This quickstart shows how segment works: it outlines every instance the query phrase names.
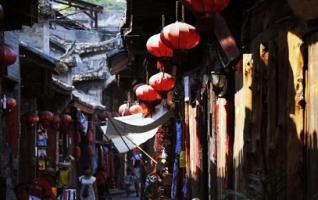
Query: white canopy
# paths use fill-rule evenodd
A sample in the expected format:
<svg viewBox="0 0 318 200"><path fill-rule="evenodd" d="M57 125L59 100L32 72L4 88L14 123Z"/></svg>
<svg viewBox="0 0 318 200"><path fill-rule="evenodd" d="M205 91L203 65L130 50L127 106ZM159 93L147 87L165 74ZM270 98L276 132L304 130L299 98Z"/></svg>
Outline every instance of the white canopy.
<svg viewBox="0 0 318 200"><path fill-rule="evenodd" d="M150 139L157 133L159 126L169 120L173 116L172 112L161 106L161 107L157 108L154 114L149 117L143 118L142 114L137 114L123 117L109 118L106 126L101 126L101 130L102 129L106 137L112 141L114 145L120 153L124 153L129 151Z"/></svg>

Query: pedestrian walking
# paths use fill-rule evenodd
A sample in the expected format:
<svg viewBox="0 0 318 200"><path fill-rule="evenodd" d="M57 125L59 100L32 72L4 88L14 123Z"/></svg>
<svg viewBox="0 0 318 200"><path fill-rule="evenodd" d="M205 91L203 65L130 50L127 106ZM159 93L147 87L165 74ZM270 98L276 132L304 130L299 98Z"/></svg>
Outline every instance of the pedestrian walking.
<svg viewBox="0 0 318 200"><path fill-rule="evenodd" d="M136 197L139 197L140 191L141 172L142 156L142 154L134 152L131 158L133 168L134 182L134 186L136 193Z"/></svg>
<svg viewBox="0 0 318 200"><path fill-rule="evenodd" d="M131 191L130 190L130 189L134 182L134 178L132 174L132 172L130 168L128 168L127 171L127 173L125 177L124 178L124 182L125 186L126 196L129 196Z"/></svg>
<svg viewBox="0 0 318 200"><path fill-rule="evenodd" d="M97 170L96 177L96 181L97 189L99 200L104 200L105 198L109 198L109 194L108 179L108 175L106 171L105 167L101 167Z"/></svg>
<svg viewBox="0 0 318 200"><path fill-rule="evenodd" d="M98 196L96 190L97 190L96 185L96 179L93 175L92 177L92 171L90 167L86 167L84 171L84 175L83 175L79 177L80 186L79 199L82 200L98 200Z"/></svg>
<svg viewBox="0 0 318 200"><path fill-rule="evenodd" d="M136 190L136 197L139 197L140 189L140 183L141 175L140 162L136 162L134 166L133 167L134 184L135 192Z"/></svg>
<svg viewBox="0 0 318 200"><path fill-rule="evenodd" d="M19 200L32 200L31 196L30 195L29 187L28 186L23 184L20 184L16 186L15 189L16 199Z"/></svg>

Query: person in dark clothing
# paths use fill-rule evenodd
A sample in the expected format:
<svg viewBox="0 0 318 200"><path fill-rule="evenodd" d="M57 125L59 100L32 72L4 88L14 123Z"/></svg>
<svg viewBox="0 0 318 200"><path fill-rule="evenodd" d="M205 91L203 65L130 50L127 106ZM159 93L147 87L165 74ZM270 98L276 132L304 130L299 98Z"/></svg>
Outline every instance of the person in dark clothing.
<svg viewBox="0 0 318 200"><path fill-rule="evenodd" d="M99 199L101 200L105 199L105 197L109 198L108 178L108 175L106 171L105 167L100 167L97 172L96 175L97 192L98 194Z"/></svg>
<svg viewBox="0 0 318 200"><path fill-rule="evenodd" d="M127 173L125 177L124 176L124 181L126 194L128 197L131 191L130 188L133 184L134 182L134 177L130 168L128 168L127 171Z"/></svg>
<svg viewBox="0 0 318 200"><path fill-rule="evenodd" d="M20 184L15 187L15 192L17 200L29 200L31 198L29 193L30 193L29 189L30 190L29 186L28 186L25 184Z"/></svg>

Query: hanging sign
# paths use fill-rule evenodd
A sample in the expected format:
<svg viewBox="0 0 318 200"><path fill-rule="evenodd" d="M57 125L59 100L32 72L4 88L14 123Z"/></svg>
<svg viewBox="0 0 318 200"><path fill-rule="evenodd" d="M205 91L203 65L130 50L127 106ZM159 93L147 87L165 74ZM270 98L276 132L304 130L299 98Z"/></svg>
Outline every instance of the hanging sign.
<svg viewBox="0 0 318 200"><path fill-rule="evenodd" d="M37 151L37 157L42 158L46 158L47 156L47 152L46 148L38 148Z"/></svg>
<svg viewBox="0 0 318 200"><path fill-rule="evenodd" d="M38 160L38 170L40 170L41 171L46 169L46 161L42 159Z"/></svg>
<svg viewBox="0 0 318 200"><path fill-rule="evenodd" d="M185 168L186 166L186 162L185 151L181 151L180 153L179 160L179 167L181 168Z"/></svg>
<svg viewBox="0 0 318 200"><path fill-rule="evenodd" d="M47 130L43 129L44 128L39 128L37 131L37 147L47 147L47 143L48 137Z"/></svg>

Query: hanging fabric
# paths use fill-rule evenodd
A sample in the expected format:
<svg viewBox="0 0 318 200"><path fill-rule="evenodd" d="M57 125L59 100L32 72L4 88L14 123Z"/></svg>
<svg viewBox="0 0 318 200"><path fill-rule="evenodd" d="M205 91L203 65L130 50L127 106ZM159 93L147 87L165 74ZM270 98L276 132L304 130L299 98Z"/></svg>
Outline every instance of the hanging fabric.
<svg viewBox="0 0 318 200"><path fill-rule="evenodd" d="M88 120L84 113L83 114L80 110L79 113L79 117L78 115L80 127L82 132L86 135L86 134L88 130Z"/></svg>
<svg viewBox="0 0 318 200"><path fill-rule="evenodd" d="M179 163L179 159L177 158L175 158L173 169L173 174L171 188L171 200L176 200L177 196L177 187L178 179Z"/></svg>
<svg viewBox="0 0 318 200"><path fill-rule="evenodd" d="M178 156L182 150L182 124L181 122L177 122L176 125L176 143L175 152Z"/></svg>

